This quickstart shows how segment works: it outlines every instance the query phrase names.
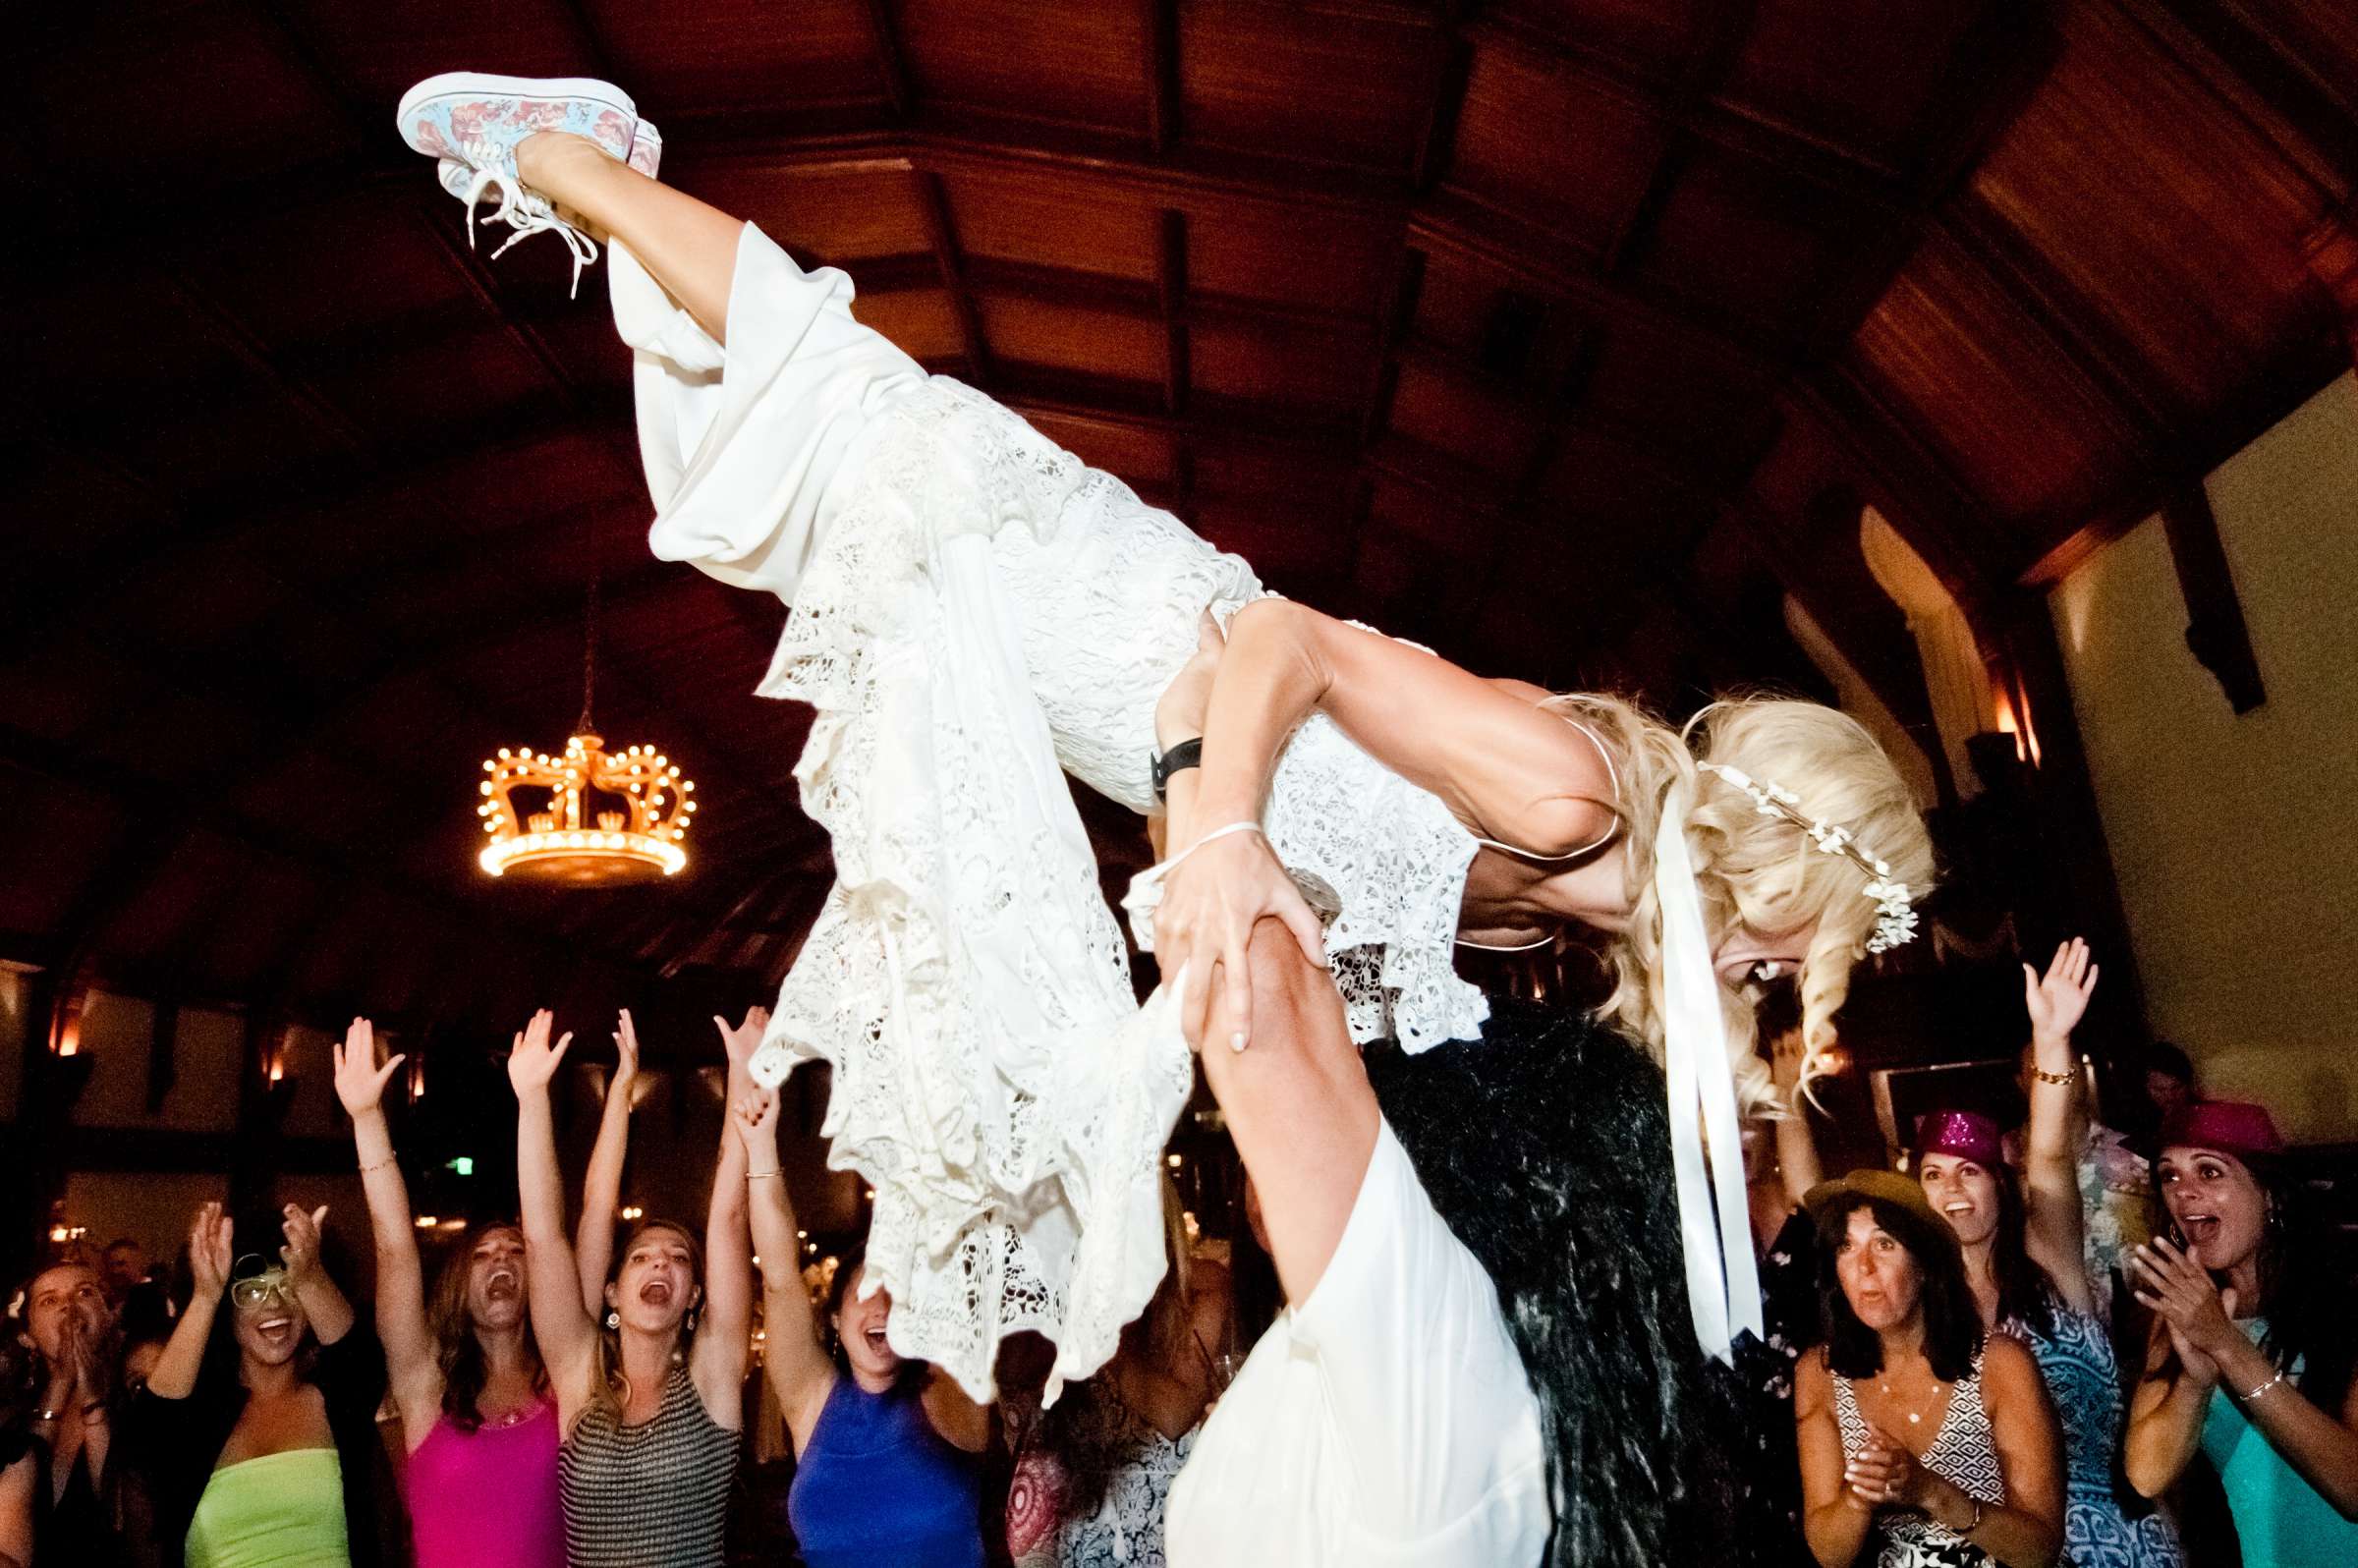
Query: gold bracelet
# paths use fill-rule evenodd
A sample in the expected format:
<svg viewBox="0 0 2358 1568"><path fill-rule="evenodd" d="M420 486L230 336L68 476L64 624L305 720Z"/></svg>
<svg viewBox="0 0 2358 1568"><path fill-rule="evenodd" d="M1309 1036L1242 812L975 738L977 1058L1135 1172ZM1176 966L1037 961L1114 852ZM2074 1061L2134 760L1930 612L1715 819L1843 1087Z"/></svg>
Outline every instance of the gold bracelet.
<svg viewBox="0 0 2358 1568"><path fill-rule="evenodd" d="M2284 1369L2278 1368L2272 1376L2260 1385L2246 1393L2243 1397L2246 1404L2254 1403L2273 1389L2285 1381L2286 1374Z"/></svg>
<svg viewBox="0 0 2358 1568"><path fill-rule="evenodd" d="M2033 1076L2040 1083L2058 1087L2067 1086L2075 1081L2079 1070L2079 1064L2075 1061L2070 1069L2060 1074L2050 1073L2033 1067Z"/></svg>

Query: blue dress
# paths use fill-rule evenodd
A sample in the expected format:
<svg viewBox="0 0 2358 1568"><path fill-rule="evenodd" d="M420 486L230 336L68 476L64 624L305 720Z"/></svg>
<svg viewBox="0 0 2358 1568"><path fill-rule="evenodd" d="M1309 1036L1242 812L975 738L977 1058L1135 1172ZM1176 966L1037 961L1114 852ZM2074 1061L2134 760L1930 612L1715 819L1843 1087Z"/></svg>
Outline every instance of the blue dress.
<svg viewBox="0 0 2358 1568"><path fill-rule="evenodd" d="M808 1568L983 1568L979 1461L936 1433L916 1389L868 1393L852 1377L839 1375L799 1460L787 1502L790 1521Z"/></svg>
<svg viewBox="0 0 2358 1568"><path fill-rule="evenodd" d="M2095 1318L2052 1303L2052 1331L2044 1335L2025 1322L2010 1326L2032 1351L2059 1418L2067 1478L2064 1550L2058 1562L2071 1568L2182 1568L2183 1554L2173 1527L2157 1512L2131 1520L2117 1498L2112 1479L2125 1417L2116 1359L2108 1337Z"/></svg>

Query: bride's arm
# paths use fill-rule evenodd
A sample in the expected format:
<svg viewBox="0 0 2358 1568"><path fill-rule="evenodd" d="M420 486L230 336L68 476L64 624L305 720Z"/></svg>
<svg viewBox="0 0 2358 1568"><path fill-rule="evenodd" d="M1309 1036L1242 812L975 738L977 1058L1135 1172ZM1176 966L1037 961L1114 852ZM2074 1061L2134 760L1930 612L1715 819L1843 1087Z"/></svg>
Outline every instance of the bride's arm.
<svg viewBox="0 0 2358 1568"><path fill-rule="evenodd" d="M1201 1042L1215 967L1219 972L1230 1047L1244 1050L1256 1026L1245 951L1257 920L1283 920L1314 964L1324 962L1317 921L1266 844L1251 833L1205 839L1229 824L1258 820L1278 756L1294 729L1314 711L1323 711L1378 761L1435 795L1486 835L1543 857L1570 855L1609 839L1617 816L1611 776L1605 757L1582 731L1535 705L1536 689L1479 678L1439 657L1273 597L1248 605L1233 618L1213 676L1205 721L1201 779L1191 781L1193 801L1174 801L1168 851L1189 856L1168 874L1153 926L1156 957L1166 980L1188 972L1180 1019L1191 1043Z"/></svg>
<svg viewBox="0 0 2358 1568"><path fill-rule="evenodd" d="M1284 741L1310 712L1323 711L1376 759L1442 800L1485 834L1543 857L1571 855L1610 834L1616 819L1614 790L1603 756L1581 731L1535 705L1528 686L1483 679L1439 657L1285 599L1262 599L1234 616L1211 689L1198 809L1207 825L1257 816Z"/></svg>

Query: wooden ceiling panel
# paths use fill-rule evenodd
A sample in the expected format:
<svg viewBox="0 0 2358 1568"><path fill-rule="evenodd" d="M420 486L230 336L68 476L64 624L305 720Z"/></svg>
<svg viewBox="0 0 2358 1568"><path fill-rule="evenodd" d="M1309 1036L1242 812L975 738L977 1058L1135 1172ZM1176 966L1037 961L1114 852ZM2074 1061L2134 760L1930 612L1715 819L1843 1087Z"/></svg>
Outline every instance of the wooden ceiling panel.
<svg viewBox="0 0 2358 1568"><path fill-rule="evenodd" d="M1096 308L1063 305L1050 300L983 292L976 298L984 335L994 361L1159 385L1164 369L1164 335L1161 323L1150 317Z"/></svg>
<svg viewBox="0 0 2358 1568"><path fill-rule="evenodd" d="M240 877L213 900L187 908L180 929L166 937L158 956L169 954L205 992L232 997L255 997L260 987L279 979L278 971L347 918L353 905L374 901L365 888L323 897L322 877L311 868L271 858L254 857L239 863ZM412 929L400 938L403 945L422 945L422 933ZM365 987L356 986L346 994L359 994Z"/></svg>
<svg viewBox="0 0 2358 1568"><path fill-rule="evenodd" d="M844 266L858 279L857 262L929 252L930 238L917 186L905 159L888 157L847 168L804 168L787 161L754 156L707 156L681 160L680 185L701 198L757 225L805 266L820 263Z"/></svg>
<svg viewBox="0 0 2358 1568"><path fill-rule="evenodd" d="M1506 19L1604 58L1628 62L1639 74L1665 83L1675 76L1687 52L1700 40L1705 24L1721 5L1721 0L1514 0L1493 9Z"/></svg>
<svg viewBox="0 0 2358 1568"><path fill-rule="evenodd" d="M967 256L1059 268L1098 276L1151 282L1155 276L1157 212L1139 195L1116 191L1058 191L1036 182L966 171L944 179L949 213L960 250Z"/></svg>
<svg viewBox="0 0 2358 1568"><path fill-rule="evenodd" d="M867 285L857 309L927 364L971 376L1291 589L1496 670L1561 685L1622 679L1674 702L1711 680L1790 678L1778 577L1759 551L1841 485L1970 537L1942 558L1962 581L2002 583L2178 462L2193 464L2265 404L2315 389L2328 316L2301 247L2358 171L2358 23L2314 0L713 0L691 11L598 0L224 6L175 0L119 27L91 8L32 8L20 34L33 69L9 130L30 278L7 451L19 578L0 590L0 765L31 784L88 777L44 822L37 898L0 892L0 930L125 907L125 947L267 990L360 989L466 1013L530 1005L579 943L599 996L684 963L768 972L792 949L828 858L788 778L810 712L753 698L783 610L643 555L646 502L602 285L550 241L470 253L458 210L393 138L391 99L416 77L457 65L611 75L669 132L665 176ZM581 701L579 606L593 528L604 593L598 722L683 759L708 805L687 877L633 897L631 918L476 872L475 764L503 744L559 745ZM221 833L141 894L141 872L191 822ZM1092 817L1111 877L1138 856L1134 821ZM168 831L126 839L113 812L172 800ZM1873 587L1837 562L1815 589L1840 611ZM428 942L461 973L418 980Z"/></svg>
<svg viewBox="0 0 2358 1568"><path fill-rule="evenodd" d="M886 337L920 363L934 364L956 359L963 350L963 333L949 295L939 287L861 293L854 303L854 316Z"/></svg>
<svg viewBox="0 0 2358 1568"><path fill-rule="evenodd" d="M1027 418L1042 433L1089 464L1112 474L1134 486L1167 485L1176 480L1180 442L1167 430L1072 415L1032 411Z"/></svg>
<svg viewBox="0 0 2358 1568"><path fill-rule="evenodd" d="M12 551L23 550L17 570L25 573L10 588L24 590L40 575L68 576L101 568L169 524L158 498L90 452L28 437L0 448L0 465L7 475L7 529Z"/></svg>
<svg viewBox="0 0 2358 1568"><path fill-rule="evenodd" d="M1510 478L1526 469L1547 426L1530 403L1499 386L1412 355L1401 362L1391 402L1389 427L1468 463Z"/></svg>
<svg viewBox="0 0 2358 1568"><path fill-rule="evenodd" d="M1564 387L1580 359L1587 334L1579 314L1558 299L1548 298L1483 261L1450 250L1434 249L1425 256L1411 336L1501 374L1517 376L1532 386Z"/></svg>
<svg viewBox="0 0 2358 1568"><path fill-rule="evenodd" d="M1188 285L1194 293L1322 308L1374 322L1399 255L1398 232L1380 223L1268 204L1237 202L1190 222L1186 235Z"/></svg>
<svg viewBox="0 0 2358 1568"><path fill-rule="evenodd" d="M1350 337L1272 324L1252 326L1231 322L1203 322L1190 331L1193 380L1200 391L1291 411L1354 417L1368 397L1374 373L1372 342L1354 342Z"/></svg>
<svg viewBox="0 0 2358 1568"><path fill-rule="evenodd" d="M0 683L0 724L47 740L67 740L106 726L115 715L133 710L151 696L152 679L105 641L103 624L94 624L36 641L9 669Z"/></svg>
<svg viewBox="0 0 2358 1568"><path fill-rule="evenodd" d="M1585 408L1610 420L1635 422L1662 451L1715 457L1722 466L1739 460L1730 438L1754 426L1773 390L1768 379L1734 372L1721 364L1695 356L1633 323L1619 322L1599 334Z"/></svg>
<svg viewBox="0 0 2358 1568"><path fill-rule="evenodd" d="M1941 87L1954 48L1978 12L1996 0L1915 0L1897 7L1881 0L1759 0L1753 24L1726 86L1727 96L1890 165L1902 162L1913 128Z"/></svg>
<svg viewBox="0 0 2358 1568"><path fill-rule="evenodd" d="M1970 190L1993 217L2071 291L2066 308L2096 311L2114 342L2133 347L2137 371L2161 379L2173 406L2196 409L2240 365L2278 350L2289 330L2314 325L2315 288L2294 240L2319 220L2330 200L2215 94L2160 51L2151 35L2105 7L2085 7L2065 14L2062 55L2044 88L1975 173Z"/></svg>
<svg viewBox="0 0 2358 1568"><path fill-rule="evenodd" d="M1446 182L1451 188L1546 229L1592 254L1602 254L1642 193L1664 145L1664 130L1651 114L1579 79L1550 70L1547 60L1513 43L1486 36L1475 52Z"/></svg>
<svg viewBox="0 0 2358 1568"><path fill-rule="evenodd" d="M414 193L373 185L311 209L267 213L254 224L224 227L203 235L185 252L188 272L198 293L273 349L301 353L326 341L359 355L365 352L365 334L393 318L435 319L455 309L480 313L428 223L439 223L460 245L461 207L444 197L440 206L422 206Z"/></svg>
<svg viewBox="0 0 2358 1568"><path fill-rule="evenodd" d="M1405 7L1361 10L1344 25L1319 5L1276 4L1268 0L1189 0L1179 6L1179 70L1182 126L1191 141L1260 150L1280 149L1288 156L1407 173L1416 149L1416 139L1432 97L1438 37L1431 17Z"/></svg>
<svg viewBox="0 0 2358 1568"><path fill-rule="evenodd" d="M430 439L437 429L490 423L536 401L544 403L559 393L543 366L498 323L485 320L448 338L389 342L372 356L319 368L315 384L321 396L357 424L366 425L371 439L406 444Z"/></svg>
<svg viewBox="0 0 2358 1568"><path fill-rule="evenodd" d="M197 829L175 840L171 853L149 880L137 887L121 889L122 897L100 930L93 933L93 943L115 965L151 972L179 967L172 962L185 952L180 937L193 930L201 930L196 917L221 909L225 896L243 881L257 853L253 846L209 830Z"/></svg>
<svg viewBox="0 0 2358 1568"><path fill-rule="evenodd" d="M1758 324L1803 318L1831 279L1845 275L1873 235L1893 221L1806 179L1794 177L1757 159L1703 144L1683 160L1658 214L1642 236L1629 263L1638 279L1666 287L1710 317Z"/></svg>
<svg viewBox="0 0 2358 1568"><path fill-rule="evenodd" d="M652 7L624 0L581 0L581 8L639 107L661 125L674 104L703 112L731 110L771 113L780 106L836 100L882 102L886 95L870 6L864 0L797 0L789 8L758 0L701 0L698 5Z"/></svg>
<svg viewBox="0 0 2358 1568"><path fill-rule="evenodd" d="M2072 369L1997 287L1940 236L1931 236L1861 326L1852 346L1861 379L1913 432L1950 462L1995 515L2024 531L2020 543L2042 544L2064 519L2057 513L2135 463L2127 419Z"/></svg>
<svg viewBox="0 0 2358 1568"><path fill-rule="evenodd" d="M898 0L893 8L914 87L920 98L1024 118L1143 134L1147 121L1145 6L1137 0L1120 0L1076 7L1039 5L1032 0Z"/></svg>
<svg viewBox="0 0 2358 1568"><path fill-rule="evenodd" d="M1192 509L1190 524L1218 546L1247 556L1264 581L1284 592L1284 585L1328 580L1348 569L1351 541L1347 518L1336 497L1326 497L1327 504L1274 505L1268 497L1200 496Z"/></svg>
<svg viewBox="0 0 2358 1568"><path fill-rule="evenodd" d="M28 159L24 172L78 209L116 208L151 194L178 201L308 162L350 156L358 139L272 28L258 27L244 7L183 5L152 10L136 22L97 8L82 14L83 35L36 70L17 74L19 94L10 120Z"/></svg>
<svg viewBox="0 0 2358 1568"><path fill-rule="evenodd" d="M98 791L83 792L11 767L0 756L0 778L9 789L13 838L7 875L0 875L0 932L28 934L45 942L66 937L62 924L72 911L76 894L95 877L127 835L139 827Z"/></svg>

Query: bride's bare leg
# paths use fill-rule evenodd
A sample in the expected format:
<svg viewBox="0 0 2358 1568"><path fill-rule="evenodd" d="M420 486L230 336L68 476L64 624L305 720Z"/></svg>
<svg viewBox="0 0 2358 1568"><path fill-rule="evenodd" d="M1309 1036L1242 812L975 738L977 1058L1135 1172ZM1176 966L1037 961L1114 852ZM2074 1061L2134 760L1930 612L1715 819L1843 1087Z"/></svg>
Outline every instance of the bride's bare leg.
<svg viewBox="0 0 2358 1568"><path fill-rule="evenodd" d="M527 186L587 219L592 229L620 242L715 341L725 342L727 308L743 221L620 163L586 138L563 133L539 133L516 144L517 169Z"/></svg>

